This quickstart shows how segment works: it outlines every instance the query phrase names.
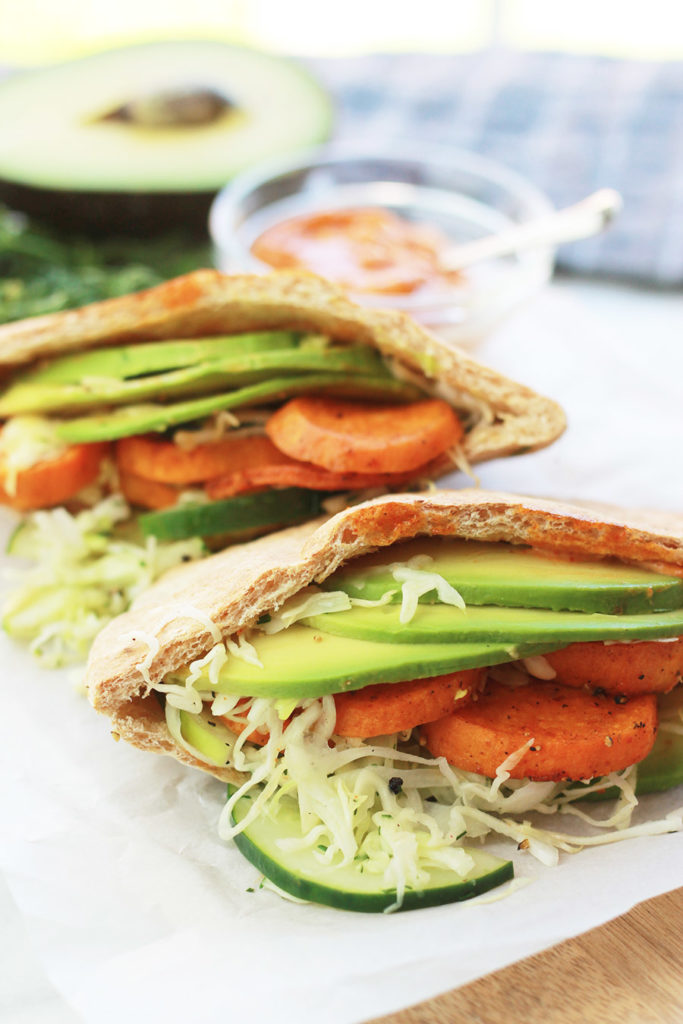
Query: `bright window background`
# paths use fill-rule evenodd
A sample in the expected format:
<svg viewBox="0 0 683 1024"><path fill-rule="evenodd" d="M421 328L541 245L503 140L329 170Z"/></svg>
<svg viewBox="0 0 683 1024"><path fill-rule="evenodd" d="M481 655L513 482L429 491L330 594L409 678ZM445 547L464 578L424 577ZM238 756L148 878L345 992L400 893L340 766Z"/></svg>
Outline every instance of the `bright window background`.
<svg viewBox="0 0 683 1024"><path fill-rule="evenodd" d="M680 0L418 0L344 0L340 3L329 0L0 0L0 63L31 64L62 59L110 46L158 38L216 38L285 53L338 56L380 51L467 52L495 44L523 49L570 51L647 59L683 59Z"/></svg>

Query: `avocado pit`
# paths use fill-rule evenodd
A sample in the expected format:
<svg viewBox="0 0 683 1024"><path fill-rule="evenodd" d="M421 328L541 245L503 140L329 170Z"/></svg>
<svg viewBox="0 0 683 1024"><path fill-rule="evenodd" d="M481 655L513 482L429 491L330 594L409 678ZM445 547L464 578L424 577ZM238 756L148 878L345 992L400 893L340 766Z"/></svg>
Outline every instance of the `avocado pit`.
<svg viewBox="0 0 683 1024"><path fill-rule="evenodd" d="M211 88L190 86L182 88L163 90L134 98L95 120L98 122L116 122L144 128L188 128L204 126L215 123L228 114L237 112L238 107L223 95Z"/></svg>

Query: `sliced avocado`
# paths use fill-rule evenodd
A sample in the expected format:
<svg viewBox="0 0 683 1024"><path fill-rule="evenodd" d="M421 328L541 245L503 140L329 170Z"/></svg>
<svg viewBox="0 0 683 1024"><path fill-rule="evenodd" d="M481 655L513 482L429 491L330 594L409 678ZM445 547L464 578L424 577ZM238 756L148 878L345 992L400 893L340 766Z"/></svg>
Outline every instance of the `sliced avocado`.
<svg viewBox="0 0 683 1024"><path fill-rule="evenodd" d="M558 648L576 641L653 639L683 634L683 609L647 614L611 616L600 613L560 612L546 609L470 606L463 610L443 604L419 605L411 621L405 624L400 623L401 608L396 604L371 607L354 607L346 611L313 616L303 621L312 628L336 635L393 644L426 643L498 641L536 643L555 641Z"/></svg>
<svg viewBox="0 0 683 1024"><path fill-rule="evenodd" d="M180 709L179 713L182 735L188 744L207 757L212 764L221 766L229 764L235 739L235 735L206 711L199 714L193 714Z"/></svg>
<svg viewBox="0 0 683 1024"><path fill-rule="evenodd" d="M304 371L334 373L351 376L388 373L377 352L365 346L352 346L321 351L298 349L278 351L248 352L205 361L198 365L185 367L165 373L151 373L122 381L94 374L78 384L50 385L32 383L16 384L0 401L0 416L28 412L66 411L76 408L95 408L105 405L116 405L153 398L162 393L165 398L209 393L226 388L235 388L270 380L274 374L300 374Z"/></svg>
<svg viewBox="0 0 683 1024"><path fill-rule="evenodd" d="M56 428L57 438L70 443L110 440L147 432L161 432L172 426L202 418L220 410L237 408L274 401L281 401L294 395L310 392L389 401L408 401L421 397L419 390L413 386L390 378L339 375L320 373L316 374L277 378L225 393L194 399L179 403L138 405L122 407L108 413L88 416L59 422Z"/></svg>
<svg viewBox="0 0 683 1024"><path fill-rule="evenodd" d="M139 524L145 536L155 536L161 540L176 540L192 537L209 537L220 535L227 544L257 533L313 518L321 513L321 502L330 494L299 488L286 488L238 496L224 500L194 505L181 505L155 512L145 513L139 517Z"/></svg>
<svg viewBox="0 0 683 1024"><path fill-rule="evenodd" d="M467 604L531 607L616 614L664 611L683 606L683 579L667 576L645 569L607 561L575 561L547 556L532 549L508 544L434 538L424 538L387 548L356 560L336 572L323 583L325 589L342 590L354 597L376 600L388 591L397 589L397 584L387 566L393 563L404 563L417 556L428 556L430 560L419 566L425 570L439 574L458 590ZM432 591L420 599L424 604L437 601L436 593ZM400 591L392 600L401 601Z"/></svg>
<svg viewBox="0 0 683 1024"><path fill-rule="evenodd" d="M283 331L265 331L187 339L140 342L128 345L103 348L58 357L15 376L12 387L5 393L5 397L15 387L37 384L80 384L84 378L95 377L125 380L143 375L177 369L232 355L295 348L301 336L295 332Z"/></svg>
<svg viewBox="0 0 683 1024"><path fill-rule="evenodd" d="M285 796L269 813L260 815L235 836L234 841L241 853L263 874L282 890L300 899L350 911L381 913L396 904L397 893L395 888L386 888L382 875L362 871L362 862L354 862L343 867L322 865L314 849L298 846L285 850L280 840L301 840L302 834L301 813L297 802ZM421 889L406 888L399 910L404 911L440 905L472 898L511 879L514 873L512 863L498 858L479 849L463 848L475 861L471 870L465 878L446 868L429 868L429 879ZM252 807L252 793L247 793L234 805L232 824L241 822ZM228 787L229 796L235 791L234 787Z"/></svg>
<svg viewBox="0 0 683 1024"><path fill-rule="evenodd" d="M266 160L317 144L329 136L332 104L307 70L280 57L212 41L159 41L110 51L66 63L13 75L0 84L0 123L7 127L0 156L0 198L12 206L69 229L140 236L173 225L205 232L209 206L214 194L233 176Z"/></svg>
<svg viewBox="0 0 683 1024"><path fill-rule="evenodd" d="M371 683L394 682L416 678L425 678L461 669L502 663L553 649L557 644L462 643L426 644L390 644L336 637L298 624L274 635L261 634L250 638L262 663L262 668L231 657L221 671L218 681L210 687L217 692L264 697L313 698L329 693L359 689Z"/></svg>

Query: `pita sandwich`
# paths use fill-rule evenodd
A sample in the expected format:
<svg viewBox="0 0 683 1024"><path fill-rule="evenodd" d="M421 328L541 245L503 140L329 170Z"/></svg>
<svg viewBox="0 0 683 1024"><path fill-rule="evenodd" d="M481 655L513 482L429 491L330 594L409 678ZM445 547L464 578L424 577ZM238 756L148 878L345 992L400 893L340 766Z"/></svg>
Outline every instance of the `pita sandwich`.
<svg viewBox="0 0 683 1024"><path fill-rule="evenodd" d="M667 576L683 576L683 518L650 512L629 512L606 506L573 504L465 489L456 491L385 496L345 510L326 521L315 521L218 553L201 562L175 569L150 588L125 614L113 620L95 640L87 667L87 687L93 707L109 716L115 733L140 748L170 754L182 761L227 779L233 777L232 769L203 764L172 740L154 686L161 680L207 654L219 637L237 637L277 610L304 588L324 582L335 570L368 553L418 537L439 537L534 548L568 559L617 560L627 565L650 567Z"/></svg>
<svg viewBox="0 0 683 1024"><path fill-rule="evenodd" d="M280 892L349 911L411 909L469 898L511 878L514 864L480 848L485 834L497 835L548 864L584 845L677 830L681 815L630 825L637 794L683 783L681 679L683 675L683 519L469 490L387 496L232 549L169 573L101 633L92 649L86 676L90 700L110 718L115 737L202 769L230 784L218 827ZM600 823L602 838L567 835L546 816L572 812L581 795L618 795L611 821Z"/></svg>
<svg viewBox="0 0 683 1024"><path fill-rule="evenodd" d="M377 348L395 376L413 382L426 394L444 397L464 418L467 434L462 451L470 463L544 447L559 436L566 422L558 404L476 362L460 350L445 344L401 312L360 308L349 300L342 290L310 273L284 271L266 275L226 275L209 269L195 272L141 292L88 305L80 309L51 314L0 326L0 366L10 372L60 356L95 349L151 343L167 339L193 338L267 330L286 330L323 334L335 343L364 345ZM435 476L453 469L453 461L445 457L434 468Z"/></svg>

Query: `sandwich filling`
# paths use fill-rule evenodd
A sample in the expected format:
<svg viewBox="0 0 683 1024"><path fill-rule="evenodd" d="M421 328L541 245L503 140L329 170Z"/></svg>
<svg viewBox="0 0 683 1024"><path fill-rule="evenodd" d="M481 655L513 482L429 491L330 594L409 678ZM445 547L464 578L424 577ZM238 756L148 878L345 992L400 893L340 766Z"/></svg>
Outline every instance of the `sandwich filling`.
<svg viewBox="0 0 683 1024"><path fill-rule="evenodd" d="M429 538L392 546L345 564L319 586L308 586L249 629L217 642L206 655L154 684L148 672L159 646L150 635L147 663L139 666L162 705L173 742L199 762L212 767L230 766L242 774L221 815L220 834L239 842L261 820L273 822L276 858L293 858L294 869L269 875L285 891L344 906L323 895L350 874L355 883L384 893L381 910L401 909L445 875L464 883L478 873L477 857L485 837L508 840L550 866L561 853L641 835L675 831L683 825L683 810L653 822L643 818L638 796L683 782L683 579L612 560L567 559L521 545ZM325 883L307 888L288 884L303 864ZM555 814L571 817L574 827L557 828ZM254 860L268 876L271 861ZM596 810L594 800L614 799Z"/></svg>

